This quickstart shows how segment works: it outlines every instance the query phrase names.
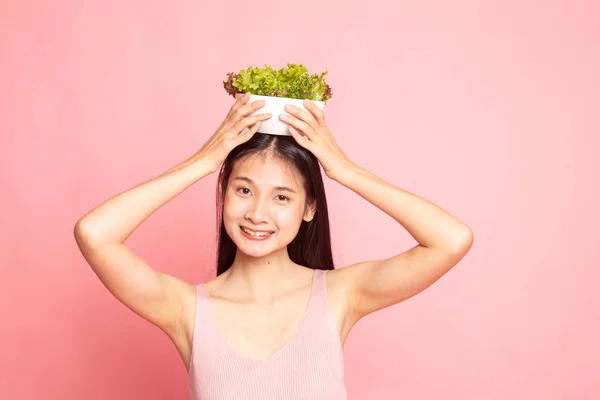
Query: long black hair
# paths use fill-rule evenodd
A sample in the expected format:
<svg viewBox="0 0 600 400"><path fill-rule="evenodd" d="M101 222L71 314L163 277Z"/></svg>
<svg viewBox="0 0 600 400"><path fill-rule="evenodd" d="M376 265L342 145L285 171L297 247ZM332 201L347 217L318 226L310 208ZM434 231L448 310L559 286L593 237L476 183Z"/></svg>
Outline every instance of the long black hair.
<svg viewBox="0 0 600 400"><path fill-rule="evenodd" d="M225 230L223 219L223 205L228 182L235 163L253 154L265 154L270 152L280 161L299 173L306 193L306 206L316 200L316 211L313 218L309 223L303 220L295 238L287 246L289 257L293 262L309 268L328 270L334 269L331 247L330 229L325 191L318 160L310 151L298 145L293 137L287 136L256 133L251 139L233 149L221 166L217 181L217 189L216 202L218 234L217 253L217 276L229 269L234 261L237 247Z"/></svg>

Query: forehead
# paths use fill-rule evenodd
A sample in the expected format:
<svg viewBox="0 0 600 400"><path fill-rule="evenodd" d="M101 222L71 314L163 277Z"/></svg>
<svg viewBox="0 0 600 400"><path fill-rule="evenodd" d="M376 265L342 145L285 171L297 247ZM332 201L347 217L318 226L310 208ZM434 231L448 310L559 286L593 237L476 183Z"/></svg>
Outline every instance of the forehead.
<svg viewBox="0 0 600 400"><path fill-rule="evenodd" d="M303 188L301 184L301 178L297 171L272 155L268 153L266 154L253 154L237 162L234 166L230 177L230 181L239 176L243 176L251 179L258 186L270 187L279 186L287 186L303 193Z"/></svg>

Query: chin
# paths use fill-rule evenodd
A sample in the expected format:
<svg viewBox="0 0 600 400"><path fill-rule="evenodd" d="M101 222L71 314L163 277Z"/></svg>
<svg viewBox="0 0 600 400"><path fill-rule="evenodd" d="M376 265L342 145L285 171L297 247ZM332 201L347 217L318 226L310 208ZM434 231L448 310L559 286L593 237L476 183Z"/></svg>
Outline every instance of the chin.
<svg viewBox="0 0 600 400"><path fill-rule="evenodd" d="M243 252L245 255L253 257L261 257L266 256L280 250L281 247L273 244L273 243L270 244L259 242L248 241L243 238L237 238L234 242L239 250Z"/></svg>

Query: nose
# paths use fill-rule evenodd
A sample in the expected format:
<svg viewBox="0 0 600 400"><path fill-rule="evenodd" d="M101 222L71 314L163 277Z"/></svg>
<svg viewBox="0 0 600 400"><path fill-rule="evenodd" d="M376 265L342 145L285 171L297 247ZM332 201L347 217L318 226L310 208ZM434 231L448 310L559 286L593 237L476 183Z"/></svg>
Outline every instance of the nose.
<svg viewBox="0 0 600 400"><path fill-rule="evenodd" d="M258 199L252 203L245 216L245 218L251 221L254 225L258 225L261 223L269 221L269 213L268 202L263 199Z"/></svg>

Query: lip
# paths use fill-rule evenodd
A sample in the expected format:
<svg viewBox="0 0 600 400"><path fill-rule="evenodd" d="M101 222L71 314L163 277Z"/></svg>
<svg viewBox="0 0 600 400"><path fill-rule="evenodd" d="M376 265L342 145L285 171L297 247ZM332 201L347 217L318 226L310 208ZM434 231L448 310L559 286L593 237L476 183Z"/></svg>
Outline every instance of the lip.
<svg viewBox="0 0 600 400"><path fill-rule="evenodd" d="M259 241L263 241L267 240L271 237L272 237L274 233L266 236L264 237L259 237L253 236L243 231L240 226L240 231L242 235L243 236L248 239L250 240ZM270 231L254 231L257 232L272 232ZM245 229L249 229L250 230L249 228L244 227Z"/></svg>
<svg viewBox="0 0 600 400"><path fill-rule="evenodd" d="M275 231L265 230L258 230L250 228L246 226L240 226L243 227L243 228L253 232L260 233L264 233L273 232Z"/></svg>

